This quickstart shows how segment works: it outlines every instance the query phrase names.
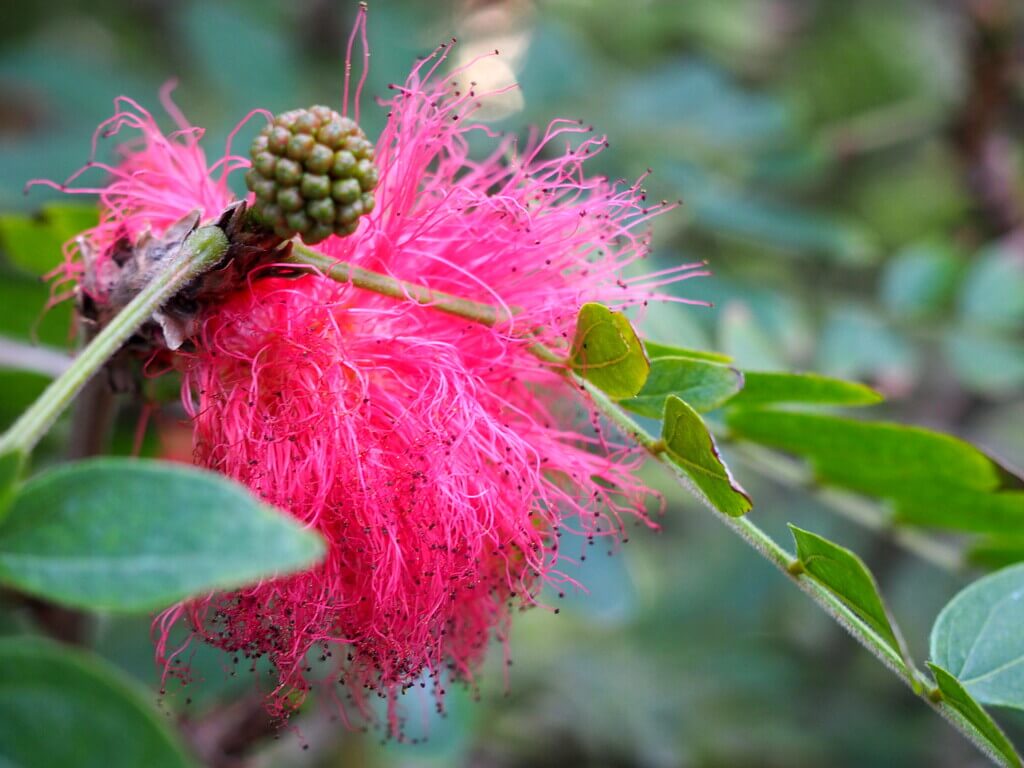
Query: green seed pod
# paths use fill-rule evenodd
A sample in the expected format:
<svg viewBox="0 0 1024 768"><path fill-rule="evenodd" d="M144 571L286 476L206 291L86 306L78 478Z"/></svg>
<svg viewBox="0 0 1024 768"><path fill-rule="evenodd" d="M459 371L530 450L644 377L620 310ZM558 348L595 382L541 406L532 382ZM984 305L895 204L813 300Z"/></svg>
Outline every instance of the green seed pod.
<svg viewBox="0 0 1024 768"><path fill-rule="evenodd" d="M371 192L379 181L379 171L373 162L375 149L355 122L321 104L308 109L292 110L278 115L252 143L250 150L253 166L246 175L247 186L255 194L254 219L283 238L301 235L306 243L319 242L332 235L344 236L355 231L361 216L374 210L375 200Z"/></svg>

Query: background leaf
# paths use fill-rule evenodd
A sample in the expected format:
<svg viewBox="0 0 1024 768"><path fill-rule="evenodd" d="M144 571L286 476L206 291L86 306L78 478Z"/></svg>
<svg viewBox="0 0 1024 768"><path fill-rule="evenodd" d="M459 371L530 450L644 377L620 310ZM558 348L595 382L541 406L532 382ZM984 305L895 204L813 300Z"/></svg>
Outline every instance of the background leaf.
<svg viewBox="0 0 1024 768"><path fill-rule="evenodd" d="M61 466L32 478L20 489L0 530L0 579L8 585L55 602L96 610L140 611L159 608L194 594L236 587L278 574L297 571L315 564L325 551L320 538L280 512L258 501L242 487L216 474L181 465L141 460L107 458Z"/></svg>
<svg viewBox="0 0 1024 768"><path fill-rule="evenodd" d="M9 261L25 271L38 275L46 274L62 261L62 246L69 240L97 223L99 214L97 205L68 203L49 203L43 207L39 215L34 217L21 214L0 214L0 243Z"/></svg>
<svg viewBox="0 0 1024 768"><path fill-rule="evenodd" d="M81 768L183 768L192 764L174 735L149 702L113 668L76 650L37 638L0 640L0 764L22 768L52 768L57 765Z"/></svg>

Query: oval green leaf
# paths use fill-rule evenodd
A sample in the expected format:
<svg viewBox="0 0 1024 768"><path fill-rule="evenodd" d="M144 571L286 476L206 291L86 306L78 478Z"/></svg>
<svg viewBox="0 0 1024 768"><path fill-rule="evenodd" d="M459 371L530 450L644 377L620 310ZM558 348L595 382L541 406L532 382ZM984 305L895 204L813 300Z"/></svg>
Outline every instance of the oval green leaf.
<svg viewBox="0 0 1024 768"><path fill-rule="evenodd" d="M931 632L930 650L933 661L954 675L968 692L981 703L1024 709L1024 612L1024 564L1018 564L981 578L957 594L939 614Z"/></svg>
<svg viewBox="0 0 1024 768"><path fill-rule="evenodd" d="M182 768L193 765L163 719L140 691L117 670L96 658L76 650L36 638L0 639L0 764L28 768L51 768L55 766L74 766L78 768Z"/></svg>
<svg viewBox="0 0 1024 768"><path fill-rule="evenodd" d="M611 397L618 399L633 397L641 391L649 373L650 365L643 346L625 315L610 310L601 304L587 302L579 311L575 336L570 357L571 365L585 378Z"/></svg>
<svg viewBox="0 0 1024 768"><path fill-rule="evenodd" d="M240 485L206 470L163 462L104 458L61 466L30 479L18 493L0 530L0 582L57 603L94 610L143 611L159 608L196 594L238 587L263 579L312 567L325 553L321 538L281 512L260 502Z"/></svg>
<svg viewBox="0 0 1024 768"><path fill-rule="evenodd" d="M797 550L797 556L806 573L842 600L884 640L897 653L908 662L908 668L912 668L898 632L887 611L874 578L862 560L853 552L818 535L789 524Z"/></svg>
<svg viewBox="0 0 1024 768"><path fill-rule="evenodd" d="M722 460L713 438L698 413L678 397L671 395L666 398L662 437L667 455L690 478L700 491L715 508L730 516L742 516L752 508L752 501L746 492L733 478L729 470Z"/></svg>
<svg viewBox="0 0 1024 768"><path fill-rule="evenodd" d="M664 410L666 397L673 395L685 401L698 412L706 412L715 409L739 391L743 384L743 376L738 370L716 363L682 357L658 357L651 360L649 376L637 396L620 401L623 407L641 415L653 418L660 418Z"/></svg>

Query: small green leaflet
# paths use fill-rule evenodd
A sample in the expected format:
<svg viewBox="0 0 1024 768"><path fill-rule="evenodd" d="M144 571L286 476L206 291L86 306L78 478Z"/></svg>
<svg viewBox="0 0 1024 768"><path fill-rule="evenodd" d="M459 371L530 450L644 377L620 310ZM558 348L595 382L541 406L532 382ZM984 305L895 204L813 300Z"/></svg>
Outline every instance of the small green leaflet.
<svg viewBox="0 0 1024 768"><path fill-rule="evenodd" d="M571 365L586 379L611 397L617 399L632 397L642 390L650 369L650 365L641 343L627 318L621 313L613 312L601 304L587 303L582 306L578 315L576 332L570 356Z"/></svg>
<svg viewBox="0 0 1024 768"><path fill-rule="evenodd" d="M60 646L37 637L0 639L0 764L22 768L51 768L56 765L83 768L185 768L193 764L168 726L169 720L159 715L140 690L116 669L95 657L67 646Z"/></svg>
<svg viewBox="0 0 1024 768"><path fill-rule="evenodd" d="M881 395L867 385L809 373L786 373L743 371L744 385L741 391L729 401L729 406L757 406L774 403L799 403L844 406L855 406L875 404L883 400Z"/></svg>
<svg viewBox="0 0 1024 768"><path fill-rule="evenodd" d="M970 694L981 703L1024 709L1024 622L1024 564L1018 564L986 576L971 584L955 596L939 614L931 632L930 650L933 661L953 674Z"/></svg>
<svg viewBox="0 0 1024 768"><path fill-rule="evenodd" d="M666 396L673 395L683 400L700 413L715 409L739 391L743 384L743 375L736 369L720 364L691 358L666 356L653 358L650 365L650 374L637 396L620 402L623 407L638 414L652 418L660 418L664 410Z"/></svg>
<svg viewBox="0 0 1024 768"><path fill-rule="evenodd" d="M57 603L94 610L143 611L159 608L192 595L239 587L262 579L311 567L322 557L325 548L319 537L284 514L258 501L244 487L211 472L165 462L104 458L60 466L30 479L18 492L0 529L0 582Z"/></svg>
<svg viewBox="0 0 1024 768"><path fill-rule="evenodd" d="M797 550L797 556L806 573L831 591L845 603L879 635L902 658L907 659L907 654L882 599L875 581L867 567L859 557L851 551L815 534L789 524Z"/></svg>
<svg viewBox="0 0 1024 768"><path fill-rule="evenodd" d="M685 472L712 505L721 512L731 516L742 516L752 508L752 501L745 491L733 478L722 460L712 437L699 414L684 401L673 395L666 398L662 436L667 454L676 465Z"/></svg>
<svg viewBox="0 0 1024 768"><path fill-rule="evenodd" d="M1012 744L991 717L964 688L954 676L937 664L928 662L944 701L958 712L984 736L996 757L1002 758L1006 765L1016 768L1020 768L1021 760Z"/></svg>

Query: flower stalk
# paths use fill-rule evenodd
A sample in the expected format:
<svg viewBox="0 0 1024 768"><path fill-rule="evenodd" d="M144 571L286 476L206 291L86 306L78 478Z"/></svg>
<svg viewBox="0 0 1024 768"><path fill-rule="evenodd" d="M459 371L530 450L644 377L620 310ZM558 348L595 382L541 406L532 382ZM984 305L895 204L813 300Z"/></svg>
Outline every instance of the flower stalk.
<svg viewBox="0 0 1024 768"><path fill-rule="evenodd" d="M223 231L215 226L206 226L198 229L188 237L176 258L172 259L97 335L0 438L0 455L16 453L28 454L85 385L147 320L188 283L221 260L228 248L228 240Z"/></svg>

